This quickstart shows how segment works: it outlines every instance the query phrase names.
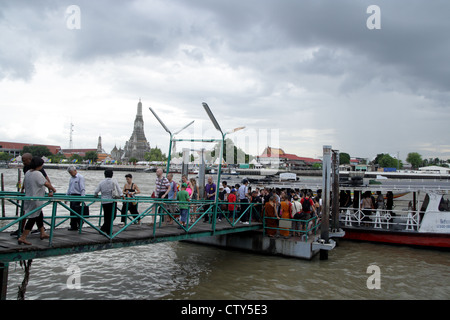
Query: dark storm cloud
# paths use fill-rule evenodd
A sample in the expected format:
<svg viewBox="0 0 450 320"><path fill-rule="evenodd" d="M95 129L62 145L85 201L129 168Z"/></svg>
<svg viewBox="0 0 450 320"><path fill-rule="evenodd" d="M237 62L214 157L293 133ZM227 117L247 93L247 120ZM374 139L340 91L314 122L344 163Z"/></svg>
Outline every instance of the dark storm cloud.
<svg viewBox="0 0 450 320"><path fill-rule="evenodd" d="M379 77L383 79L400 76L405 84L412 90L419 93L429 89L447 91L450 80L450 66L448 62L450 54L450 21L448 17L450 3L443 1L305 1L286 0L278 1L230 1L222 2L197 0L188 2L191 9L194 5L211 14L208 25L205 29L220 34L223 41L235 53L250 52L256 55L279 49L279 61L273 60L274 65L285 61L282 53L283 49L294 47L303 48L317 47L321 49L309 60L296 65L298 72L325 74L332 76L342 75L346 73L365 78ZM381 30L368 30L365 21L371 16L366 11L370 4L377 4L381 10ZM247 60L235 61L236 64L249 65L260 61L252 57ZM338 51L347 52L347 56L338 56ZM257 68L272 68L267 65L261 65Z"/></svg>
<svg viewBox="0 0 450 320"><path fill-rule="evenodd" d="M311 59L295 66L299 72L324 74L336 76L348 73L365 73L372 77L383 76L377 72L383 66L394 68L401 74L412 90L421 91L423 87L446 91L450 78L448 59L450 55L450 22L447 15L450 4L445 1L307 1L285 0L209 1L194 0L190 1L170 1L165 5L158 2L130 1L117 3L110 1L78 1L77 5L81 8L82 28L77 32L69 32L65 26L65 9L71 4L60 1L9 1L4 4L0 15L2 36L9 44L0 51L1 72L28 78L32 71L32 64L41 50L59 53L67 58L85 62L94 59L130 53L149 55L172 55L181 42L199 43L219 56L223 47L236 54L237 59L230 58L233 64L273 70L272 65L254 65L261 61L255 57L275 50L283 59L283 50L292 47L304 49L314 47L321 48ZM381 30L370 31L366 28L367 6L377 4L381 9ZM364 70L354 68L351 62L353 58L358 62L363 61L367 64ZM202 51L198 50L189 53L197 60L203 57ZM349 53L345 56L338 56L337 51ZM273 65L283 62L274 60ZM240 53L250 53L247 57Z"/></svg>
<svg viewBox="0 0 450 320"><path fill-rule="evenodd" d="M433 137L423 137L415 130L409 131L408 125L434 127L443 137L439 144L449 145L442 120L449 116L450 50L450 22L448 15L450 4L447 0L426 1L412 0L342 0L338 1L326 0L305 1L293 0L244 0L210 1L204 0L136 1L18 1L3 1L0 10L0 78L32 80L37 62L42 58L57 62L60 67L74 70L83 66L85 70L105 61L107 70L98 67L93 69L114 77L111 82L117 92L132 96L145 92L153 99L176 105L191 105L206 100L215 110L217 116L233 125L237 114L249 124L295 128L294 119L299 119L307 112L310 117L320 117L321 121L311 124L316 131L303 126L309 138L316 132L324 132L327 140L332 134L337 141L343 141L355 130L366 130L365 119L376 116L376 123L389 123L395 130L383 132L402 137L402 145L409 139L411 147L419 140L432 144ZM81 12L81 30L69 30L66 26L66 8L73 4L79 5ZM381 12L381 30L369 30L365 24L370 15L366 10L371 5L379 5ZM355 128L343 127L343 114L352 115ZM364 151L360 139L350 143L359 153L372 152L373 147ZM380 115L393 114L403 122L399 125L393 118L384 119ZM379 141L393 141L380 136Z"/></svg>

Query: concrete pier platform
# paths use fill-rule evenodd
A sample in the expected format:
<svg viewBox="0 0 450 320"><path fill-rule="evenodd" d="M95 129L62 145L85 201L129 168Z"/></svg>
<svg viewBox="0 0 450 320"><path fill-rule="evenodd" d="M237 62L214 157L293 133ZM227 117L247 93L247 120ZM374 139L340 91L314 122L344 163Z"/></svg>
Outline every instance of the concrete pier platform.
<svg viewBox="0 0 450 320"><path fill-rule="evenodd" d="M287 240L282 237L272 238L263 235L262 231L257 230L233 234L221 235L185 240L186 242L200 244L208 245L241 250L262 254L289 257L310 260L323 248L318 241L319 235L308 237L308 241L304 241L299 237L289 237ZM329 246L329 250L333 248L333 245Z"/></svg>

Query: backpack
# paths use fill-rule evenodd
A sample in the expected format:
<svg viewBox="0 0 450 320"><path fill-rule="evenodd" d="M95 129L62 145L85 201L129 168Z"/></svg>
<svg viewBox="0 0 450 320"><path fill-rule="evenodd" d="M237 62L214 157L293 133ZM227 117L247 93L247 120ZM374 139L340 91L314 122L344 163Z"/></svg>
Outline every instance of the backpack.
<svg viewBox="0 0 450 320"><path fill-rule="evenodd" d="M303 211L304 212L309 212L311 211L311 207L310 198L306 199L307 198L303 198L304 200L302 205Z"/></svg>

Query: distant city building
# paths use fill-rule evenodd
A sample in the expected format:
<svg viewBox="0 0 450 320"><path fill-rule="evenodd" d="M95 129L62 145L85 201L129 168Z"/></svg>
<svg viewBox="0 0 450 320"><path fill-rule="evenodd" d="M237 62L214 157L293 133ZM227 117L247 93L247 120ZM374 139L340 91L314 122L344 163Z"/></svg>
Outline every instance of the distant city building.
<svg viewBox="0 0 450 320"><path fill-rule="evenodd" d="M0 152L3 152L8 153L14 156L15 157L19 156L25 146L43 146L47 147L52 154L56 154L61 150L61 146L50 145L36 144L26 143L22 143L10 142L0 141Z"/></svg>
<svg viewBox="0 0 450 320"><path fill-rule="evenodd" d="M117 161L121 161L124 156L125 152L120 146L119 150L116 145L115 145L113 149L111 150L110 155L112 160Z"/></svg>
<svg viewBox="0 0 450 320"><path fill-rule="evenodd" d="M319 159L317 159L306 157L300 157L294 154L289 154L284 152L284 150L279 148L266 147L263 152L258 158L259 163L263 165L269 165L273 167L285 166L302 168L303 167L310 167L314 164L323 162Z"/></svg>
<svg viewBox="0 0 450 320"><path fill-rule="evenodd" d="M142 104L140 98L137 108L137 114L134 123L134 127L133 132L130 139L126 143L124 149L124 154L123 159L128 160L132 158L136 158L140 161L144 160L145 153L150 152L150 145L145 136L144 129L144 123L142 113Z"/></svg>
<svg viewBox="0 0 450 320"><path fill-rule="evenodd" d="M80 156L81 157L85 157L87 152L96 152L98 157L97 156L97 161L103 161L108 158L109 155L105 153L105 152L102 146L102 142L101 135L100 137L99 135L97 148L88 148L68 149L61 149L59 153L64 155L67 158L69 158L76 154Z"/></svg>

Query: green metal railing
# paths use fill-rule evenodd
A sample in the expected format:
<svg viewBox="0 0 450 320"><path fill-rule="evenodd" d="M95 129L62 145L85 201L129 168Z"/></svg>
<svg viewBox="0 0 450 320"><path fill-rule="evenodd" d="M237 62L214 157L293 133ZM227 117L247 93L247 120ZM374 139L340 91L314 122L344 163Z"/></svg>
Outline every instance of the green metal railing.
<svg viewBox="0 0 450 320"><path fill-rule="evenodd" d="M317 235L318 229L320 232L320 225L321 227L320 219L316 216L306 220L292 219L281 218L279 219L275 217L268 217L264 216L263 224L264 234L269 229L283 231L287 231L292 232L299 233L303 234L302 240L306 242L308 241L308 236L311 234ZM305 225L305 230L299 229L288 228L274 227L268 227L266 223L267 218L268 219L283 221L297 222Z"/></svg>
<svg viewBox="0 0 450 320"><path fill-rule="evenodd" d="M51 214L44 214L44 224L49 226L49 246L52 246L54 231L71 218L80 218L81 222L79 232L81 234L83 226L87 225L111 240L140 220L146 217L151 217L150 226L153 222L153 232L148 237L152 237L156 234L157 228L163 227L163 220L170 217L186 232L190 232L198 222L208 216L213 235L216 229L217 217L223 217L233 228L240 221L245 213L249 212L249 219L250 225L253 205L249 204L244 212L236 212L236 208L231 216L227 210L223 210L221 205L229 205L225 202L215 203L214 201L196 200L185 202L141 196L133 198L117 199L103 199L91 195L87 195L83 197L60 194L56 194L52 197L28 197L18 192L0 192L0 198L19 208L20 216L0 217L0 233L12 227L17 226L19 236L24 220L34 213L46 208L50 208ZM110 234L103 232L100 227L104 218L103 207L98 204L112 201L113 205ZM189 204L187 223L185 227L176 218L181 214L174 209L183 204ZM27 214L23 213L23 203L27 200L43 201L42 205ZM114 219L120 217L126 217L126 223L117 231L113 232L113 225ZM82 202L82 209L81 214L71 209L67 202ZM131 203L135 204L140 211L137 215L129 214L128 207ZM85 209L89 207L89 215L84 215ZM123 212L117 207L123 202ZM93 214L96 210L99 214Z"/></svg>
<svg viewBox="0 0 450 320"><path fill-rule="evenodd" d="M102 199L93 195L87 195L83 197L60 194L56 194L52 197L26 197L23 193L15 192L0 192L0 198L16 206L21 215L0 217L0 232L6 231L16 225L19 236L25 219L34 213L46 208L50 208L51 214L44 214L44 224L49 226L49 246L51 246L54 238L54 231L60 227L71 218L80 218L80 227L78 231L81 235L83 227L87 225L111 240L145 217L151 217L150 227L153 223L152 233L148 237L154 237L158 228L164 227L164 220L171 218L182 229L188 233L203 219L208 216L212 234L214 235L218 218L228 223L231 227L235 227L247 214L249 225L251 225L256 212L258 220L262 221L264 235L268 229L282 230L304 234L303 240L307 242L309 233L317 234L320 224L319 220L316 216L308 220L284 219L279 220L296 221L306 225L305 230L289 229L267 226L266 219L279 219L265 216L265 211L260 203L232 203L221 201L193 200L188 202L140 196L134 198L116 199ZM113 217L111 221L110 232L106 233L100 229L104 218L102 202L113 202ZM42 205L27 214L23 213L23 203L27 200L34 200L43 201ZM186 227L177 218L180 214L177 209L182 204L189 205ZM114 219L125 216L125 223L117 231L113 231ZM81 202L81 213L76 212L69 206L68 202ZM131 203L136 204L140 212L136 214L129 214L128 208ZM228 210L230 204L235 206L233 211ZM122 213L119 207L119 203L123 204ZM85 215L87 208L89 208L89 215ZM246 208L239 209L240 204Z"/></svg>

